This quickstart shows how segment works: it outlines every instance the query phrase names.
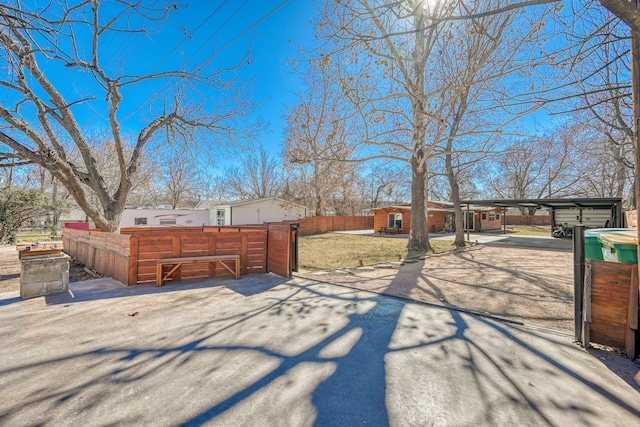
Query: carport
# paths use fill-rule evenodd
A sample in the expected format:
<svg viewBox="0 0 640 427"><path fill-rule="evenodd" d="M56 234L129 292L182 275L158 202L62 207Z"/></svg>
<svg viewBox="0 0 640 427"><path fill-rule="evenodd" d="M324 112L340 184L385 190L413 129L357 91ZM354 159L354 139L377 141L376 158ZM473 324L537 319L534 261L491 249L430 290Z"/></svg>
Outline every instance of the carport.
<svg viewBox="0 0 640 427"><path fill-rule="evenodd" d="M612 197L610 198L556 198L534 199L503 199L469 200L461 201L461 205L468 210L471 205L508 208L534 208L539 209L544 208L549 209L551 216L551 230L557 225L566 223L570 227L577 224L582 224L589 228L623 227L622 197ZM506 215L503 215L503 229L506 234Z"/></svg>

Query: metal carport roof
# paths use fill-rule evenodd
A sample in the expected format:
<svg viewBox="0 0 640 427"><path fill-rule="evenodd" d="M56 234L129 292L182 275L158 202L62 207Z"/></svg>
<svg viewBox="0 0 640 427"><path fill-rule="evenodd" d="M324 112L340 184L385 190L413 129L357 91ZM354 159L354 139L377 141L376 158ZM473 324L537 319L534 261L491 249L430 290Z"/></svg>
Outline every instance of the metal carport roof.
<svg viewBox="0 0 640 427"><path fill-rule="evenodd" d="M460 202L462 206L478 205L495 207L512 208L547 208L552 210L563 209L585 208L616 209L612 214L614 220L612 226L619 226L623 224L622 197L609 197L607 198L554 198L532 199L497 199L475 200L465 200ZM506 233L506 222L503 222L503 227Z"/></svg>
<svg viewBox="0 0 640 427"><path fill-rule="evenodd" d="M530 208L532 207L543 208L561 209L578 208L609 208L618 205L622 202L622 197L611 197L609 198L554 198L532 199L497 199L475 200L467 200L461 201L461 205L477 205L497 207Z"/></svg>

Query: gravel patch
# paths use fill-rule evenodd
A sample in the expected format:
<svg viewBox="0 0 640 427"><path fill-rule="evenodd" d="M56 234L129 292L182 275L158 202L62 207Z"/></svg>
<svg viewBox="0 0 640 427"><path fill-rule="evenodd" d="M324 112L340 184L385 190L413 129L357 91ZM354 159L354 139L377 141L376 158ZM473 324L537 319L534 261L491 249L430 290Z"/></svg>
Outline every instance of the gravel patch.
<svg viewBox="0 0 640 427"><path fill-rule="evenodd" d="M534 249L514 247L507 248L480 245L436 256L427 256L415 263L406 263L402 265L378 264L374 270L352 269L350 275L326 273L320 280L418 301L444 305L468 310L569 333L573 333L573 255L571 251ZM303 273L296 273L296 277L304 277L318 280L320 277Z"/></svg>

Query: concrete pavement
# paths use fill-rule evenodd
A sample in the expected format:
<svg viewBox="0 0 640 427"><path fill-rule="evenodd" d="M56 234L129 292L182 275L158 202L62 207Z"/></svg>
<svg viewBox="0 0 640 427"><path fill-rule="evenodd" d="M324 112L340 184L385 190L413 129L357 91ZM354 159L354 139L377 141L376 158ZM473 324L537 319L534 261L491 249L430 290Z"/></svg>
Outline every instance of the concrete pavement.
<svg viewBox="0 0 640 427"><path fill-rule="evenodd" d="M510 425L637 425L640 412L639 391L607 367L609 362L624 363L616 353L600 353L597 357L571 343L571 337L531 328L518 327L433 306L415 304L370 293L302 279L289 280L266 274L233 279L171 284L158 288L150 286L125 287L108 278L70 284L71 292L21 301L16 293L0 293L0 425L180 425L323 426Z"/></svg>

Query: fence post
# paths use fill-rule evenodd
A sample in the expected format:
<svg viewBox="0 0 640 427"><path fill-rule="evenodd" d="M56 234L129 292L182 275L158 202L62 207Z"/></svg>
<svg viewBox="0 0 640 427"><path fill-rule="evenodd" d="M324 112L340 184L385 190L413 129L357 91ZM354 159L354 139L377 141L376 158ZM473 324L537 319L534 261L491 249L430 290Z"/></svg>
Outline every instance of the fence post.
<svg viewBox="0 0 640 427"><path fill-rule="evenodd" d="M138 266L139 252L139 238L135 235L130 237L129 260L129 270L128 281L127 286L137 285Z"/></svg>
<svg viewBox="0 0 640 427"><path fill-rule="evenodd" d="M248 237L246 233L242 231L241 236L241 267L242 274L247 274L248 270Z"/></svg>
<svg viewBox="0 0 640 427"><path fill-rule="evenodd" d="M584 285L585 266L584 243L584 234L585 228L584 224L577 224L573 226L573 244L574 266L574 323L575 341L582 342L582 329L583 325L582 321L583 313Z"/></svg>

